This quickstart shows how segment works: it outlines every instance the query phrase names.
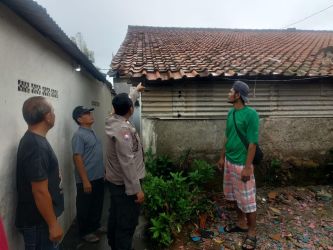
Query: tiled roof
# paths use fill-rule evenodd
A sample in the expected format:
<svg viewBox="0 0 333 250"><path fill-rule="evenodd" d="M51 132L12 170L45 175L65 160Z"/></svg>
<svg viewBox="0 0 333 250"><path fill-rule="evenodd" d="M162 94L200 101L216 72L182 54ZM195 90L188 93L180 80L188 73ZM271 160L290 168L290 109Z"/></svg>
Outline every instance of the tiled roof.
<svg viewBox="0 0 333 250"><path fill-rule="evenodd" d="M237 76L290 77L333 76L333 31L269 30L249 30L194 28L176 28L129 26L126 37L118 52L112 61L112 73L119 77L134 78L144 77L149 80L165 80L198 77L233 77Z"/></svg>

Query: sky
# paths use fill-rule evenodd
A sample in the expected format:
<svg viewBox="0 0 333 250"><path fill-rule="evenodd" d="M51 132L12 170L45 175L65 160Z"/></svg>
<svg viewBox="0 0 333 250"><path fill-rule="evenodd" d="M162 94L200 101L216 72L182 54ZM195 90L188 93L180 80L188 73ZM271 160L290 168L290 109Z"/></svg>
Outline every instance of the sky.
<svg viewBox="0 0 333 250"><path fill-rule="evenodd" d="M105 73L109 69L112 58L117 52L126 35L128 25L136 25L170 27L226 28L255 29L279 29L289 27L299 29L322 30L333 30L333 0L227 0L111 0L34 0L46 9L49 14L68 36L74 36L77 32L81 32L88 48L94 51L95 59L95 65ZM306 20L290 26L288 26L324 9L330 6L330 8Z"/></svg>

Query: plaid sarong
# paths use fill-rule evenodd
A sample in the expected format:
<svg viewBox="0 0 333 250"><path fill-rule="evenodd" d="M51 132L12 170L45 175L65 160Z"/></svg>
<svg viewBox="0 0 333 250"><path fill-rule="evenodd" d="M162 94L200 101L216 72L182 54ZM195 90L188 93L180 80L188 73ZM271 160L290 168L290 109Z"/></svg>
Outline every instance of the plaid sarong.
<svg viewBox="0 0 333 250"><path fill-rule="evenodd" d="M256 212L256 188L254 175L251 176L249 181L245 182L241 181L241 172L245 165L239 165L233 164L225 160L224 171L224 179L223 186L224 194L227 200L232 201L236 201L238 207L242 212L247 213Z"/></svg>

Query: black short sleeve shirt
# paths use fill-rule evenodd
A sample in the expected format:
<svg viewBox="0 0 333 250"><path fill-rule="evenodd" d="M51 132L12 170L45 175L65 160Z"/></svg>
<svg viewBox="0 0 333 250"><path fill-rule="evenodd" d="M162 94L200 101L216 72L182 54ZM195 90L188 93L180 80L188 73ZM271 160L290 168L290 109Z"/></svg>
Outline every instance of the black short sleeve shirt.
<svg viewBox="0 0 333 250"><path fill-rule="evenodd" d="M58 161L54 152L51 146L45 137L36 134L29 131L27 131L20 141L17 154L17 171L16 175L18 200L16 215L16 226L19 227L29 226L45 224L46 223L39 212L36 206L32 192L31 182L48 180L48 187L52 200L54 211L57 217L64 211L64 202L63 193L61 185L61 178L59 170Z"/></svg>

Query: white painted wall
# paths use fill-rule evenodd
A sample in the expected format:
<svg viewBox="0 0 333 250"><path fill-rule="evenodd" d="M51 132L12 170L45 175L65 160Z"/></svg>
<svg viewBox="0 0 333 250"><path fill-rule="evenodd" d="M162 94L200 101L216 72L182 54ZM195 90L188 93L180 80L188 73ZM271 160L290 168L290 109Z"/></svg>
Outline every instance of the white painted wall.
<svg viewBox="0 0 333 250"><path fill-rule="evenodd" d="M158 141L158 134L156 131L156 125L158 122L158 120L156 119L143 118L141 121L141 126L142 128L141 133L141 137L142 143L144 147L144 151L148 151L150 148L154 154L156 154L158 145L157 143Z"/></svg>
<svg viewBox="0 0 333 250"><path fill-rule="evenodd" d="M60 218L63 226L67 231L75 215L75 185L71 155L71 136L77 127L71 117L72 109L78 105L84 105L91 106L91 101L97 101L100 105L95 107L95 129L100 138L104 138L104 123L106 115L111 111L111 94L104 84L99 82L83 71L77 72L73 70L73 60L65 54L62 50L49 40L44 37L6 7L0 3L0 112L1 116L0 123L1 132L0 139L0 214L3 219L9 242L10 249L22 249L22 238L14 228L16 193L15 180L17 147L21 137L25 132L27 127L23 119L21 110L23 102L34 94L18 91L18 79L54 89L58 91L58 98L48 97L55 110L56 118L55 126L49 133L47 137L58 157L59 162L63 177L65 198L65 212Z"/></svg>
<svg viewBox="0 0 333 250"><path fill-rule="evenodd" d="M113 84L116 94L125 93L130 93L130 92L134 87L130 84L126 83L128 82L128 79L116 79ZM130 121L140 133L141 135L141 98L138 99L139 103L139 106L135 106L135 109L133 114L131 118L130 117Z"/></svg>

